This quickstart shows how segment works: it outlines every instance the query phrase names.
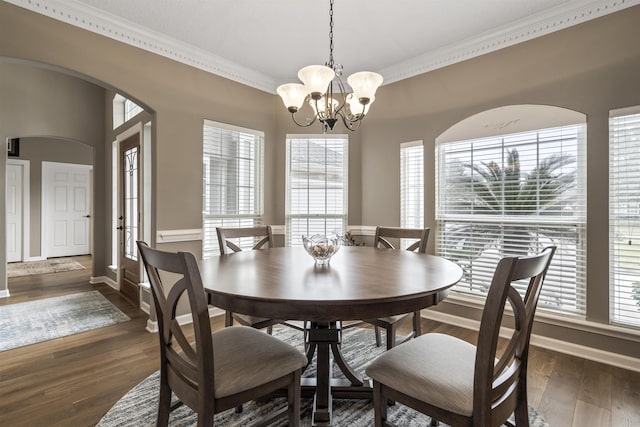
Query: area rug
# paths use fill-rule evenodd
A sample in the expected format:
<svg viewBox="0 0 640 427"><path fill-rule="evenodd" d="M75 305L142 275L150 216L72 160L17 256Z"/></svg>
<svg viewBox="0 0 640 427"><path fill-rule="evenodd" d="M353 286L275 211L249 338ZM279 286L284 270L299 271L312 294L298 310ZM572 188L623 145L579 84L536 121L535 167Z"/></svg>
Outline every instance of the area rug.
<svg viewBox="0 0 640 427"><path fill-rule="evenodd" d="M112 407L96 426L98 427L138 427L155 425L158 402L159 372L155 372L132 389ZM344 356L360 377L364 377L364 370L368 363L384 351L383 347L376 347L373 331L369 329L354 328L344 331L342 349ZM342 399L333 401L333 410L332 425L337 426L362 427L373 425L374 416L372 402L367 400L355 400ZM243 412L238 414L232 409L215 416L215 424L223 426L248 426L265 415L286 407L286 401L283 397L263 402L252 402L245 404ZM388 408L388 420L399 426L408 427L428 426L431 421L428 417L400 404L396 404ZM173 427L189 427L197 425L197 417L187 406L182 406L171 413L169 425ZM302 350L302 333L288 328L276 328L273 334ZM311 426L312 399L301 399L301 426ZM530 408L530 426L535 427L548 427L549 425L534 409ZM314 376L315 368L312 364L302 377ZM334 376L339 376L340 370L334 365ZM277 424L277 427L288 425L285 419Z"/></svg>
<svg viewBox="0 0 640 427"><path fill-rule="evenodd" d="M84 269L85 267L76 261L70 258L53 258L45 260L25 262L11 263L7 264L7 274L8 278L35 275Z"/></svg>
<svg viewBox="0 0 640 427"><path fill-rule="evenodd" d="M21 303L0 306L0 329L2 333L2 339L0 343L0 351L7 350L74 334L131 320L98 291L85 292Z"/></svg>

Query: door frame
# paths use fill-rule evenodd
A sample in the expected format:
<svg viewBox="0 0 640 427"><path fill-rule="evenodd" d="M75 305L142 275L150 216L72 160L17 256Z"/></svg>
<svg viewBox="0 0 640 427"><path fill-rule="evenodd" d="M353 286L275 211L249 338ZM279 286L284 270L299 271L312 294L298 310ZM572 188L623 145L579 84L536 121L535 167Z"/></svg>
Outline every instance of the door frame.
<svg viewBox="0 0 640 427"><path fill-rule="evenodd" d="M30 253L30 173L30 160L7 158L6 165L14 165L22 167L22 249L22 262L29 261L31 260ZM5 184L5 193L6 191L6 182Z"/></svg>
<svg viewBox="0 0 640 427"><path fill-rule="evenodd" d="M48 237L49 236L46 218L49 218L48 211L49 207L45 201L46 196L45 191L45 183L46 175L45 170L50 168L54 165L63 166L69 169L83 169L88 170L89 176L89 217L87 234L89 254L93 254L92 230L93 228L93 205L94 201L93 188L93 165L79 164L48 161L42 161L41 172L42 170L41 201L41 259L47 259L48 252L52 243Z"/></svg>
<svg viewBox="0 0 640 427"><path fill-rule="evenodd" d="M140 122L134 124L118 135L113 143L112 170L112 259L112 264L109 269L116 274L116 289L120 290L121 280L120 249L122 245L121 241L123 234L116 229L119 225L118 216L122 209L122 196L121 192L122 184L119 168L120 144L137 133L140 139L139 166L141 170L139 175L140 199L140 238L153 246L151 226L152 196L152 178L151 173L152 169L151 144L152 120L146 123ZM140 270L139 274L142 294L147 282L143 264L140 262ZM149 314L150 307L149 300L141 295L140 300L140 307Z"/></svg>

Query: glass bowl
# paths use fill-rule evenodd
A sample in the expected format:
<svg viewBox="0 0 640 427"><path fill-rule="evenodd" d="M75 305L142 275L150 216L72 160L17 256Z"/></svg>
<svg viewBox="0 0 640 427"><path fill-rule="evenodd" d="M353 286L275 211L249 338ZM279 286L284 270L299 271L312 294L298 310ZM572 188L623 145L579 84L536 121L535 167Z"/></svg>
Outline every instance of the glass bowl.
<svg viewBox="0 0 640 427"><path fill-rule="evenodd" d="M305 250L309 253L318 265L328 265L331 258L340 248L343 239L336 235L326 236L317 234L310 237L302 236L302 239Z"/></svg>

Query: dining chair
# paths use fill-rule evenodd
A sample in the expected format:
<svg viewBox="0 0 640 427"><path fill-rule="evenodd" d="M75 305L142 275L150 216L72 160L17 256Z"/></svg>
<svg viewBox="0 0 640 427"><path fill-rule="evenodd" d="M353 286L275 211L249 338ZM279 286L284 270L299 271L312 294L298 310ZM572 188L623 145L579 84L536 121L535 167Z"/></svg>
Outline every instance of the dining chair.
<svg viewBox="0 0 640 427"><path fill-rule="evenodd" d="M157 422L157 426L167 426L170 412L184 403L198 414L198 426L214 426L214 414L239 406L246 401L261 398L279 389L287 389L287 407L267 418L265 424L288 415L289 426L298 426L300 419L300 382L301 370L307 364L306 356L289 344L249 327L241 326L223 329L212 333L207 301L198 265L193 254L183 252L171 253L152 249L145 242L137 241L138 246L151 286L159 329L160 355L160 395ZM191 311L193 341L176 318L178 303L186 297ZM180 400L175 405L171 404L172 393Z"/></svg>
<svg viewBox="0 0 640 427"><path fill-rule="evenodd" d="M410 339L421 335L420 312L416 312L365 320L365 322L374 325L375 338L377 347L381 345L381 340L380 327L386 330L386 346L387 350ZM393 249L398 249L401 241L411 240L411 242L405 249L423 254L426 252L430 228L417 229L390 227L383 227L377 226L374 238L374 247L379 247ZM413 314L413 321L412 332L408 335L400 342L396 343L396 330L399 322Z"/></svg>
<svg viewBox="0 0 640 427"><path fill-rule="evenodd" d="M217 227L216 229L221 255L227 255L242 251L238 239L253 239L252 250L274 247L274 243L271 226L267 225L266 226L244 227L235 228ZM225 326L233 326L235 320L242 325L252 327L258 329L267 328L267 333L272 334L273 325L284 322L281 320L271 319L226 311L225 316Z"/></svg>
<svg viewBox="0 0 640 427"><path fill-rule="evenodd" d="M543 281L557 247L551 246L534 256L502 258L497 265L485 302L476 346L455 337L438 333L428 333L385 353L373 361L366 369L366 374L373 379L374 387L375 426L391 425L387 422L387 403L389 399L400 402L431 417L455 427L462 426L484 427L503 425L514 412L516 426L529 426L526 379L529 345L534 316ZM513 330L502 351L497 351L500 330L507 299L513 311Z"/></svg>

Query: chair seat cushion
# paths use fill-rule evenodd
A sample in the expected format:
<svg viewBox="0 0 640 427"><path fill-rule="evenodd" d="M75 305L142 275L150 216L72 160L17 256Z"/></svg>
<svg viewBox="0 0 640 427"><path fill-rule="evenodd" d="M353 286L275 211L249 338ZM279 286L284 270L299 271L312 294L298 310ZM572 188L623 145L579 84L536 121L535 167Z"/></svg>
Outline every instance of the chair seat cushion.
<svg viewBox="0 0 640 427"><path fill-rule="evenodd" d="M386 352L371 363L366 370L367 375L377 381L400 392L430 404L464 416L471 416L473 409L473 393L476 346L448 335L432 333L421 336Z"/></svg>
<svg viewBox="0 0 640 427"><path fill-rule="evenodd" d="M262 331L243 326L236 326L222 329L213 333L215 389L215 398L222 398L266 383L279 378L303 367L307 362L306 356L294 347Z"/></svg>

